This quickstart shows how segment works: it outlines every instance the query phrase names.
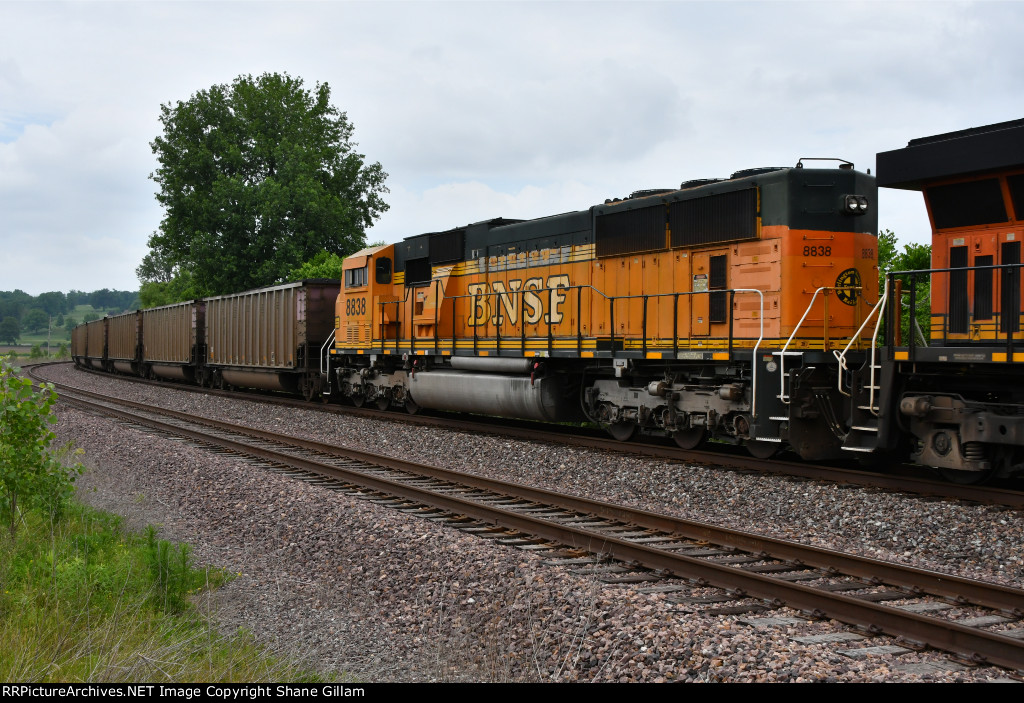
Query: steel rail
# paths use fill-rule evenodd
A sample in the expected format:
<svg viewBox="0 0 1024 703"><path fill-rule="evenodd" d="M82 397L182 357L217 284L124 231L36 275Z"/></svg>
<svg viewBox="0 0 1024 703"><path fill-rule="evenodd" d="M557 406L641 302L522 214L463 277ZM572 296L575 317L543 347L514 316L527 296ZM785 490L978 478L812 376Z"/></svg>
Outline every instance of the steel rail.
<svg viewBox="0 0 1024 703"><path fill-rule="evenodd" d="M872 631L902 637L973 659L1016 669L1024 669L1024 641L840 594L825 591L681 554L578 527L558 523L361 472L349 470L223 437L218 437L104 406L105 412L205 443L214 443L231 450L310 471L473 518L587 550L604 553L623 561L636 563L663 573L698 580L734 591L738 597L746 595L785 603L795 608L867 628ZM350 450L350 459L362 454L376 465L400 464L408 468L410 463ZM1024 609L1024 601L1018 592L1009 604L1016 613ZM968 581L936 574L940 582ZM1012 596L1013 589L1000 588L1008 595ZM182 413L189 422L197 419ZM539 494L549 492L531 488ZM908 593L907 598L919 597Z"/></svg>
<svg viewBox="0 0 1024 703"><path fill-rule="evenodd" d="M564 427L549 431L540 422L534 427L519 427L504 420L500 423L419 414L411 415L373 409L315 404L296 399L216 390L196 386L176 385L172 389L282 405L319 412L331 412L410 423L459 431L467 431L578 446L675 461L710 465L854 485L1004 506L1017 509L1024 508L1024 492L995 489L984 486L959 484L918 477L816 465L800 461L758 459L745 453L704 450L683 450L677 447L637 442L622 442L606 437L567 433ZM119 375L119 380L168 388L167 384ZM97 371L86 370L90 374L110 376Z"/></svg>
<svg viewBox="0 0 1024 703"><path fill-rule="evenodd" d="M721 527L707 523L556 492L531 486L339 446L201 417L160 407L157 412L185 421L278 444L290 445L314 452L460 484L618 521L688 539L701 540L814 568L833 569L847 575L874 580L945 598L964 599L973 604L1024 614L1024 590L855 555L842 553L771 537ZM143 410L153 411L152 406L120 399L113 402ZM111 399L86 391L75 391L106 401Z"/></svg>

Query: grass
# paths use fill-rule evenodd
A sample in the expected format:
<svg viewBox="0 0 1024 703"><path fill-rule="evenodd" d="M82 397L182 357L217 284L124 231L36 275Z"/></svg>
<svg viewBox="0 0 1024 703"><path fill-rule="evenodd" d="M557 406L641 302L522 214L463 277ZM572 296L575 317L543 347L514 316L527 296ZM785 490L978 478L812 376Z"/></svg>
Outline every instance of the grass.
<svg viewBox="0 0 1024 703"><path fill-rule="evenodd" d="M210 616L211 592L232 577L219 569L195 569L188 548L158 539L152 527L142 536L124 530L120 518L75 503L60 522L52 523L41 515L29 513L15 537L0 535L0 659L0 681L67 682L259 682L282 681L322 682L323 678L287 659L269 655L246 633L220 634Z"/></svg>

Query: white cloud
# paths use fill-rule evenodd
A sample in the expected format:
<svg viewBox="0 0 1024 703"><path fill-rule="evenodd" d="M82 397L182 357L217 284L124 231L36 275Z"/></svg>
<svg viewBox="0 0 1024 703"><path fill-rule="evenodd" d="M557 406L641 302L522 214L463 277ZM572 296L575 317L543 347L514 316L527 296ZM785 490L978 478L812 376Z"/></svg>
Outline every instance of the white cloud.
<svg viewBox="0 0 1024 703"><path fill-rule="evenodd" d="M1017 48L1024 23L1024 5L1017 3L949 3L673 2L631 3L85 2L0 3L0 244L9 255L0 260L0 289L46 290L135 286L134 271L161 216L148 175L156 166L148 144L159 132L159 107L245 73L279 71L330 84L334 102L353 122L360 151L388 171L391 209L368 236L390 240L497 216L534 217L588 206L639 188L672 186L688 178L722 176L745 167L792 164L800 156L836 156L852 160L862 169L873 167L876 152L902 147L911 138L1021 117L1019 97L1024 84ZM879 224L920 241L927 236L927 220L917 194L881 194Z"/></svg>

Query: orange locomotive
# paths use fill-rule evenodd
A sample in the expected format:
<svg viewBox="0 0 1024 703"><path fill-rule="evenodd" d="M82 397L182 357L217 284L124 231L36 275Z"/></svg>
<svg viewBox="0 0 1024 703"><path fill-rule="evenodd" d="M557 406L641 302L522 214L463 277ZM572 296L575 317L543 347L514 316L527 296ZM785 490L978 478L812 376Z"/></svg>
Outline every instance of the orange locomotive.
<svg viewBox="0 0 1024 703"><path fill-rule="evenodd" d="M878 318L876 185L873 178L843 161L838 168L806 168L803 159L793 168L753 169L722 179L686 182L678 190L644 191L580 211L527 221L495 219L361 251L347 259L337 304L335 339L328 358L329 393L384 407L427 408L552 421L593 420L623 440L639 432L673 436L681 446L692 447L708 437L745 444L758 456L789 446L806 458L837 456L842 448L863 449L849 431L860 396L850 388L852 369L871 365L866 355Z"/></svg>
<svg viewBox="0 0 1024 703"><path fill-rule="evenodd" d="M889 187L923 191L932 227L932 269L889 275L887 317L895 320L918 307L923 282L930 282L930 315L903 316L902 324L890 326L882 366L883 381L879 409L882 431L878 439L878 449L902 450L909 435L911 459L941 469L947 477L965 481L1024 471L1024 377L1020 364L1024 359L1024 330L1021 323L1021 242L1024 238L1024 120L1017 120L913 140L905 148L878 154L879 184Z"/></svg>

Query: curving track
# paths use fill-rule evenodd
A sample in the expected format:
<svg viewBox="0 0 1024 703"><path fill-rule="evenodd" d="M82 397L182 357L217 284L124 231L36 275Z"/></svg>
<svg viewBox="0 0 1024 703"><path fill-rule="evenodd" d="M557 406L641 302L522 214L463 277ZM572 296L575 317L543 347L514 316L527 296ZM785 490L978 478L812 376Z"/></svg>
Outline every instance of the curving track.
<svg viewBox="0 0 1024 703"><path fill-rule="evenodd" d="M1024 670L1024 640L1015 638L1024 609L1024 591L857 557L575 497L269 433L120 401L98 401L87 393L63 389L61 399L204 444L262 459L284 470L307 472L378 501L384 501L471 529L485 529L488 524L516 531L507 538L546 548L545 540L627 563L625 572L641 569L657 572L637 575L638 580L678 578L728 589L734 598L751 597L792 607L955 653L965 658ZM971 620L949 621L940 615L953 604L979 606ZM996 623L1003 631L970 623Z"/></svg>
<svg viewBox="0 0 1024 703"><path fill-rule="evenodd" d="M285 396L254 391L219 390L174 383L174 390L228 397L252 399L285 406L414 423L423 426L460 430L585 447L620 453L743 470L798 477L955 500L962 500L1019 509L1024 507L1024 491L1005 485L965 485L932 478L933 472L919 467L884 466L880 471L831 465L816 465L782 456L769 459L751 457L745 450L727 445L710 445L699 449L683 450L670 443L659 444L646 441L621 442L607 437L603 432L580 427L459 415L428 413L413 415L369 408L312 403ZM166 383L129 376L117 375L120 380L159 387L167 387ZM84 371L99 376L110 376L93 370Z"/></svg>

